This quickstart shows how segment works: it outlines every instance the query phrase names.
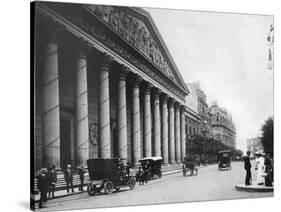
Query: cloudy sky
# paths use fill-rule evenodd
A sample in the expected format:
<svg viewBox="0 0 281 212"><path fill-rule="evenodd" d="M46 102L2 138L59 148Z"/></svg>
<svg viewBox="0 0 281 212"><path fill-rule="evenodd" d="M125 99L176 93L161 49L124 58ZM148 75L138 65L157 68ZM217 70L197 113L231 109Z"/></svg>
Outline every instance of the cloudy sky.
<svg viewBox="0 0 281 212"><path fill-rule="evenodd" d="M231 112L237 131L237 147L243 150L246 148L246 138L253 137L260 135L260 127L263 122L268 116L273 114L273 71L267 70L268 48L268 44L266 38L268 34L270 25L273 23L273 16L265 16L203 12L145 8L150 13L185 81L188 82L199 81L202 88L207 95L207 102L217 101L219 105L226 108Z"/></svg>

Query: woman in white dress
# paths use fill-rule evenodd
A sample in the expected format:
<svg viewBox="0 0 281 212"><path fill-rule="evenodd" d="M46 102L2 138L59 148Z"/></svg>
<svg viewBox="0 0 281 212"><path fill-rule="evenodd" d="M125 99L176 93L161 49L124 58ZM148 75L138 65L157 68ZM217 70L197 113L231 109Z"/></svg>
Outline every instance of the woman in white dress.
<svg viewBox="0 0 281 212"><path fill-rule="evenodd" d="M256 161L257 177L257 185L263 185L264 183L264 158L260 152L258 152L254 155L256 155Z"/></svg>

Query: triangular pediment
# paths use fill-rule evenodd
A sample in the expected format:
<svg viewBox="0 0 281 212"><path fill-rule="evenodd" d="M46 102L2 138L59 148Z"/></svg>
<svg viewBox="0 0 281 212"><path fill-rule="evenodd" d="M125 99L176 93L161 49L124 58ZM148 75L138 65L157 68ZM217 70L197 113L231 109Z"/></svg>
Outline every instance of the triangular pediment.
<svg viewBox="0 0 281 212"><path fill-rule="evenodd" d="M151 62L164 74L183 90L188 91L182 78L157 28L148 12L140 8L120 7L116 6L98 5L88 5L88 7L94 14L100 18L111 28L139 51Z"/></svg>

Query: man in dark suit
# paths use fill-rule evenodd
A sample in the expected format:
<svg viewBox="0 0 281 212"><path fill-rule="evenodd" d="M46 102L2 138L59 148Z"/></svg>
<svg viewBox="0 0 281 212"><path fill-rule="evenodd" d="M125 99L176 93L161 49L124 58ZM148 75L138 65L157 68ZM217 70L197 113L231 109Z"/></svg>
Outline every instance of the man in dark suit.
<svg viewBox="0 0 281 212"><path fill-rule="evenodd" d="M44 205L47 201L47 193L49 189L50 180L49 177L48 173L46 168L42 168L38 177L38 188L40 192L39 208L43 208L43 203Z"/></svg>
<svg viewBox="0 0 281 212"><path fill-rule="evenodd" d="M72 192L74 192L73 183L73 176L72 169L70 163L69 165L68 163L67 168L64 173L64 177L66 182L67 190L68 194L69 192L69 188L71 188Z"/></svg>
<svg viewBox="0 0 281 212"><path fill-rule="evenodd" d="M251 168L250 155L250 151L247 151L246 155L247 154L244 158L244 169L246 170L246 174L245 183L246 186L251 185L251 179L252 181L251 172Z"/></svg>

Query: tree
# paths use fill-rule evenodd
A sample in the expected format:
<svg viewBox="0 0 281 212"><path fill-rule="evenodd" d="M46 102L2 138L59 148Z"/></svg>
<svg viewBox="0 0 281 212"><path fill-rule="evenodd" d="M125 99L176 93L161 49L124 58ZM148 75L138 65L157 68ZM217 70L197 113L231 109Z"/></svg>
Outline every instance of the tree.
<svg viewBox="0 0 281 212"><path fill-rule="evenodd" d="M272 116L270 116L264 123L261 128L261 132L262 134L261 138L261 142L263 146L265 152L273 153L273 133L274 121Z"/></svg>

